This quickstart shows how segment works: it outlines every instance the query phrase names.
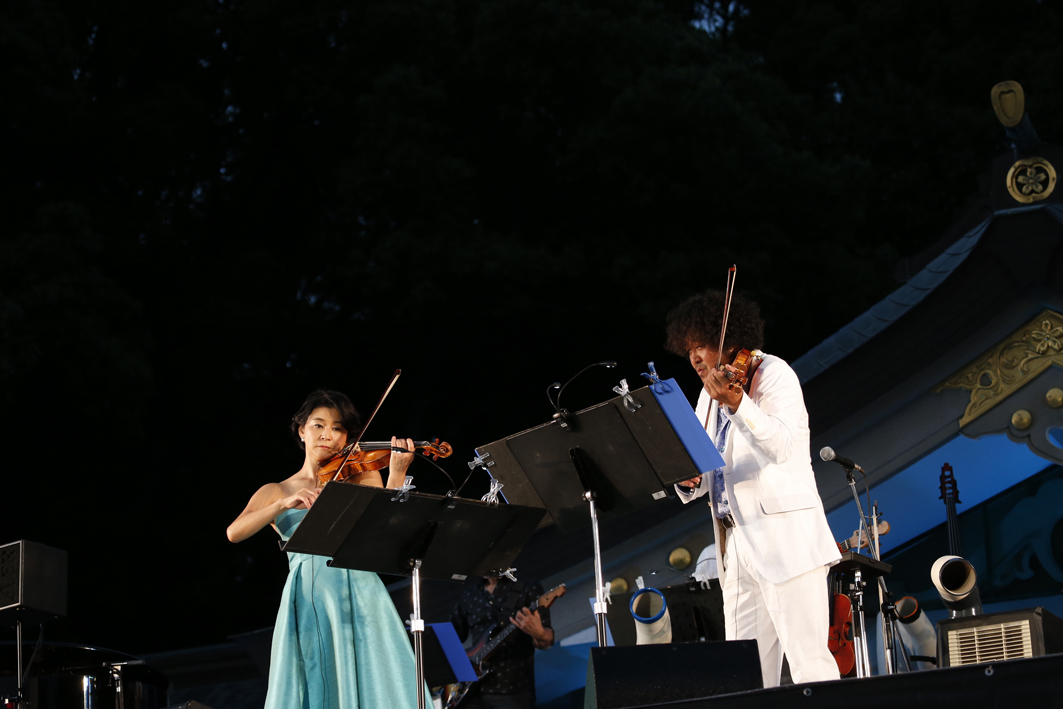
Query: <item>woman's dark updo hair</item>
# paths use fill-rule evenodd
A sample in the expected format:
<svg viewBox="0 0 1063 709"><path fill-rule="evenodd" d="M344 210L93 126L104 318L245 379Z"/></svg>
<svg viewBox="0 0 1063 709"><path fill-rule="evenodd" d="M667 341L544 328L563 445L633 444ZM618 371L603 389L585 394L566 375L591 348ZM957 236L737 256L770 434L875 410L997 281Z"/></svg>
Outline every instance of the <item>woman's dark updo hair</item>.
<svg viewBox="0 0 1063 709"><path fill-rule="evenodd" d="M290 426L292 434L299 447L305 450L305 443L299 438L299 428L305 426L312 412L319 407L333 408L339 411L340 421L350 436L355 433L361 428L361 420L357 411L347 396L340 392L325 390L319 390L310 394L306 400L293 417Z"/></svg>
<svg viewBox="0 0 1063 709"><path fill-rule="evenodd" d="M667 350L685 358L692 345L707 345L715 349L719 344L724 305L724 292L719 290L708 290L687 299L668 314L665 346ZM724 348L724 355L733 348L750 350L763 348L764 324L758 304L735 293L732 299Z"/></svg>

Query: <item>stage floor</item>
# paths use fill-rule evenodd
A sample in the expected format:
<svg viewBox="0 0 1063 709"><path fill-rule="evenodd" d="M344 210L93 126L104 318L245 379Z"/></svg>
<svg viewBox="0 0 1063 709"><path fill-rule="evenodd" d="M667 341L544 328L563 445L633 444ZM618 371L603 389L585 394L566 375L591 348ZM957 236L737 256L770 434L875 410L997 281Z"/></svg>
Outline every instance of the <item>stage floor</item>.
<svg viewBox="0 0 1063 709"><path fill-rule="evenodd" d="M672 707L679 709L755 709L759 707L806 707L818 709L857 709L931 707L943 709L966 707L981 709L988 707L1014 708L1019 707L1063 707L1063 653L1034 658L1014 660L997 663L929 670L895 675L795 685L729 694L700 699L641 706Z"/></svg>

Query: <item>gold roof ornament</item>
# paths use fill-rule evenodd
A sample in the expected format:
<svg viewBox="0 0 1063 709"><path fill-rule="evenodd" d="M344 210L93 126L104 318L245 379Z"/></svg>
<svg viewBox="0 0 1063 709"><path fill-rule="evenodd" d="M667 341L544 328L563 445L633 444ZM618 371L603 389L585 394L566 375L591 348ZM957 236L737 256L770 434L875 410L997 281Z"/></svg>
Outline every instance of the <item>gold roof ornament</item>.
<svg viewBox="0 0 1063 709"><path fill-rule="evenodd" d="M690 564L692 560L690 552L685 547L678 547L670 553L668 561L670 566L675 569L680 570L686 569Z"/></svg>
<svg viewBox="0 0 1063 709"><path fill-rule="evenodd" d="M1006 178L1008 192L1016 201L1026 204L1045 199L1053 193L1057 180L1056 172L1052 164L1040 156L1016 161L1010 169Z"/></svg>
<svg viewBox="0 0 1063 709"><path fill-rule="evenodd" d="M1014 142L1014 147L1018 153L1028 155L1039 146L1040 142L1025 112L1024 92L1020 84L1014 81L1005 81L997 84L991 89L991 100L994 111L1001 124L1006 128L1009 139ZM1056 183L1056 172L1053 165L1045 158L1032 156L1015 161L1006 175L1006 187L1011 197L1019 203L1028 204L1046 199L1054 191Z"/></svg>
<svg viewBox="0 0 1063 709"><path fill-rule="evenodd" d="M1015 127L1021 122L1024 114L1024 93L1020 83L1013 81L1006 81L996 84L991 90L991 99L994 111L999 121L1007 128Z"/></svg>
<svg viewBox="0 0 1063 709"><path fill-rule="evenodd" d="M1052 365L1063 367L1063 314L1047 309L999 343L931 390L938 394L946 389L965 389L971 392L970 401L960 422L961 429L991 409Z"/></svg>

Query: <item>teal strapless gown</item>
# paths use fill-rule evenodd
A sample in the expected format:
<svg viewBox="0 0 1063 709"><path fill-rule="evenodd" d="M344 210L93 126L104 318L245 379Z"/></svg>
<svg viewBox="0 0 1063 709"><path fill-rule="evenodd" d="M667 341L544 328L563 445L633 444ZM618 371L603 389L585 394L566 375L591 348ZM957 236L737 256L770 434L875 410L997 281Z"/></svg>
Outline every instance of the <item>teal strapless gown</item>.
<svg viewBox="0 0 1063 709"><path fill-rule="evenodd" d="M383 583L375 573L329 568L324 557L289 552L290 571L285 585L273 635L266 709L412 709L416 707L414 655L404 627ZM287 542L305 515L306 510L286 510L275 520L282 537Z"/></svg>

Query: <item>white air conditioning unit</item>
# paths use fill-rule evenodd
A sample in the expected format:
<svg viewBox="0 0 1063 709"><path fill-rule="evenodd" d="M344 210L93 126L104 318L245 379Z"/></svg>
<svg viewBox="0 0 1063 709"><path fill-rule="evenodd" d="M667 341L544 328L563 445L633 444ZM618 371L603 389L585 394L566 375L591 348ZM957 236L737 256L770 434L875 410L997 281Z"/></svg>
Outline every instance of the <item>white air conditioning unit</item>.
<svg viewBox="0 0 1063 709"><path fill-rule="evenodd" d="M938 667L960 666L1042 656L1048 653L1063 652L1063 621L1041 607L1018 611L1010 611L944 620L938 623Z"/></svg>

